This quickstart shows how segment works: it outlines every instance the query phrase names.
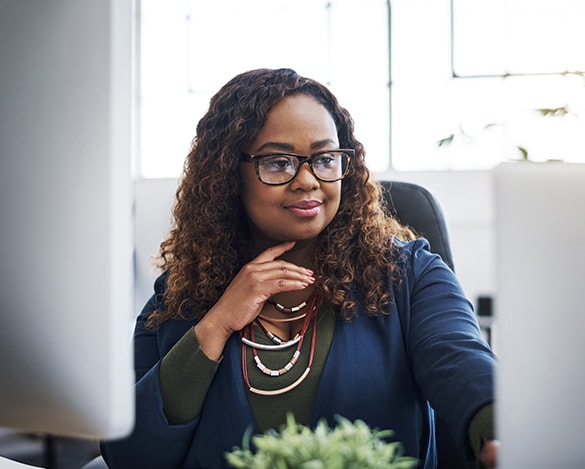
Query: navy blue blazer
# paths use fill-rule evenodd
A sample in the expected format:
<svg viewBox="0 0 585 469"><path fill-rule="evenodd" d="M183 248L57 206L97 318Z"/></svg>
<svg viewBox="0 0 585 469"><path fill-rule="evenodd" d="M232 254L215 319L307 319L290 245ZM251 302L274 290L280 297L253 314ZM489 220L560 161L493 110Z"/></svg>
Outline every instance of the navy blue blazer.
<svg viewBox="0 0 585 469"><path fill-rule="evenodd" d="M407 454L419 458L424 468L434 468L437 462L434 433L433 407L442 416L460 444L460 452L472 457L466 445L469 421L478 409L493 401L495 357L482 337L470 302L466 299L454 274L438 256L430 253L425 240L402 244L404 279L397 287L388 314L371 317L361 311L352 322L337 318L333 340L323 369L314 407L313 424L324 417L334 426L336 414L351 420L362 419L372 427L394 430L394 439L401 441ZM144 322L159 300L165 283L161 280L155 285L155 294L138 318L135 336L137 383L136 423L134 432L125 440L102 443L102 453L111 468L219 468L224 466L224 453L242 444L243 435L249 427L258 432L242 377L239 335L233 333L224 350L224 354L199 416L186 425L170 425L164 415L158 375L159 361L195 322L170 320L155 332L145 328Z"/></svg>

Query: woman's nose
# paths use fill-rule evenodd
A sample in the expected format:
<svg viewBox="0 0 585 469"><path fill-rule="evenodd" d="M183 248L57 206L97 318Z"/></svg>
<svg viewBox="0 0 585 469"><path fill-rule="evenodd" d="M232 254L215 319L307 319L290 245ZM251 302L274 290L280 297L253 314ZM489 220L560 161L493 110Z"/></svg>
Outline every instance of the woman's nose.
<svg viewBox="0 0 585 469"><path fill-rule="evenodd" d="M304 162L299 169L299 171L296 176L291 183L292 189L300 188L306 190L313 189L319 187L319 181L314 175L310 166L308 162Z"/></svg>

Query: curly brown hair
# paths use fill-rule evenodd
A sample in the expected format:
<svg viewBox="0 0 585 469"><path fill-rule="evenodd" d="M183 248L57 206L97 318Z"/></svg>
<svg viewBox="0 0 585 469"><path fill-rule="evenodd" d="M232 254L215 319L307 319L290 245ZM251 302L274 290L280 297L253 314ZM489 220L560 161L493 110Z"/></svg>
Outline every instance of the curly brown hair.
<svg viewBox="0 0 585 469"><path fill-rule="evenodd" d="M415 234L389 215L382 203L381 189L378 183L372 180L364 161L365 155L364 147L354 136L354 124L350 115L324 85L301 76L291 69L259 69L242 73L231 80L211 99L209 110L198 123L191 149L186 159L173 210L174 224L168 238L160 246L159 267L167 273L167 285L163 306L150 317L153 327L173 318L201 318L218 299L243 265L252 259L251 246L247 220L240 197L239 157L241 150L249 145L263 126L270 110L282 97L300 94L311 96L326 108L335 122L341 147L355 149L349 172L342 182L340 207L332 222L319 236L315 254L318 281L315 286L323 298L339 308L342 315L348 319L355 314L357 304L360 300L369 314L379 314L389 302L388 275L396 276L396 248L394 237L411 240ZM363 298L356 298L349 292L358 285L365 293Z"/></svg>

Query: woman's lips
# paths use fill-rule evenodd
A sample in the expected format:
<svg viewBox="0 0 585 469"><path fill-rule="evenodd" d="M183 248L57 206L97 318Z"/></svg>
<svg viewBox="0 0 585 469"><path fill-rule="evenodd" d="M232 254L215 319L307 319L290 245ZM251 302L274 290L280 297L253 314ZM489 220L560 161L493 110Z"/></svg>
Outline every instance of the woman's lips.
<svg viewBox="0 0 585 469"><path fill-rule="evenodd" d="M304 200L297 202L293 203L286 206L287 209L297 216L302 217L313 217L319 214L321 206L321 202L313 200Z"/></svg>

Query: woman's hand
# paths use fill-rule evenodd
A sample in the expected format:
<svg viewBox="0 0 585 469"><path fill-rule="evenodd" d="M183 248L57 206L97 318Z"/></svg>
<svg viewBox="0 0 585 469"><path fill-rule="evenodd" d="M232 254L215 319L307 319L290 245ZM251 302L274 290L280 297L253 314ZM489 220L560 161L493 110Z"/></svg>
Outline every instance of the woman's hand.
<svg viewBox="0 0 585 469"><path fill-rule="evenodd" d="M240 272L236 275L224 293L213 308L205 316L216 316L228 336L232 333L240 330L255 319L260 312L266 300L276 293L295 290L301 290L307 287L315 281L312 271L305 268L277 258L292 248L295 243L291 242L271 247L243 267Z"/></svg>
<svg viewBox="0 0 585 469"><path fill-rule="evenodd" d="M483 444L480 455L480 459L481 467L487 469L495 469L497 466L497 458L499 446L499 441L495 440L490 440L492 441L487 441Z"/></svg>
<svg viewBox="0 0 585 469"><path fill-rule="evenodd" d="M286 261L277 259L294 246L295 242L288 242L270 248L264 251L240 270L218 301L195 327L194 329L202 349L209 358L216 359L220 357L227 340L232 333L240 330L255 319L260 312L266 300L276 293L305 289L315 281L311 270Z"/></svg>

